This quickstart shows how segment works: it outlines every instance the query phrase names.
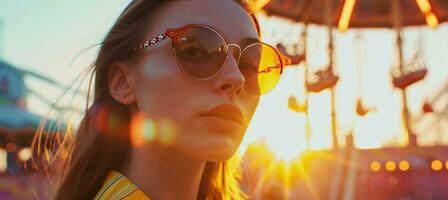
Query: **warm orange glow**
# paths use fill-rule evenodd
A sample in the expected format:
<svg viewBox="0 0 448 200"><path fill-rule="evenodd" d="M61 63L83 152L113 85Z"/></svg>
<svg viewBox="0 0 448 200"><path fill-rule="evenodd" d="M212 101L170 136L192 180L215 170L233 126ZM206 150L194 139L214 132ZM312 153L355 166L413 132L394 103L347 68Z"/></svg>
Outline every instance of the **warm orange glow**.
<svg viewBox="0 0 448 200"><path fill-rule="evenodd" d="M401 104L395 91L391 90L391 82L388 76L383 75L389 73L389 68L375 68L375 65L387 66L394 58L393 47L375 42L368 43L375 40L383 40L388 37L378 35L374 35L373 31L362 31L365 39L360 47L350 48L354 38L352 34L340 37L340 45L348 48L341 48L340 59L344 61L341 65L350 67L338 67L338 73L342 76L356 80L359 75L361 83L341 85L337 92L336 110L338 135L343 142L343 133L353 132L353 142L354 146L361 149L369 148L380 148L386 144L398 147L405 146L407 139L402 126ZM299 156L296 149L304 150L308 149L327 149L331 147L331 96L329 91L323 91L319 93L307 93L304 84L305 71L304 66L308 67L308 78L314 79L313 72L320 70L328 63L328 52L321 49L326 48L326 41L319 44L320 48L313 48L317 45L314 41L319 40L320 36L309 34L307 39L309 50L307 64L303 62L302 68L285 68L276 88L262 98L246 135L247 143L263 136L275 155L286 160L291 160ZM356 105L356 96L359 96L369 104L379 108L377 112L373 112L363 117L354 114L353 109ZM294 25L294 23L283 19L260 14L261 21L273 29L278 30ZM296 97L297 102L304 102L308 96L308 114L294 112L288 108L288 99L291 95ZM274 31L265 38L274 41L282 41L286 39L299 37L296 31ZM414 99L424 99L424 94L417 92L408 94ZM420 108L417 101L408 102L409 108L416 109ZM363 165L364 169L374 173L370 166L373 159ZM360 2L356 2L353 9L352 18L356 17L356 13ZM396 170L402 172L399 162L405 159L395 160ZM375 160L381 162L379 172L385 171L385 161ZM415 166L408 159L409 167L408 171L414 170ZM380 56L389 55L383 59L375 59L374 54ZM434 52L445 51L434 46ZM374 76L382 81L374 81L369 78ZM360 62L362 70L354 70ZM271 123L273 118L282 123ZM424 126L418 125L414 126L418 130ZM426 81L437 83L432 78ZM357 84L361 85L361 92L355 92L360 89ZM370 45L376 48L364 48ZM442 168L446 168L444 159ZM431 36L430 40L438 40ZM362 49L370 49L365 53ZM417 7L417 3L410 1ZM352 26L353 19L348 26ZM322 29L322 34L327 33ZM432 141L437 141L432 136ZM438 16L434 7L434 13ZM359 61L353 57L359 57ZM337 16L339 21L341 16Z"/></svg>
<svg viewBox="0 0 448 200"><path fill-rule="evenodd" d="M416 0L417 3L421 12L425 15L425 19L428 26L432 28L433 28L437 27L439 23L437 18L435 14L433 13L432 8L428 0Z"/></svg>
<svg viewBox="0 0 448 200"><path fill-rule="evenodd" d="M314 199L320 199L319 194L314 184L315 180L311 179L312 175L310 173L310 167L316 159L323 159L329 161L340 161L339 158L333 156L325 153L311 152L303 152L300 157L289 161L276 157L273 151L269 148L265 142L261 140L261 142L253 143L249 144L244 156L245 163L247 163L249 177L253 177L254 185L248 189L250 194L261 194L272 186L273 183L282 185L283 190L277 191L282 194L284 198L281 199L290 199L290 193L296 186L298 180L304 184L303 188L310 192L309 195Z"/></svg>
<svg viewBox="0 0 448 200"><path fill-rule="evenodd" d="M263 172L261 176L257 182L254 189L255 193L259 193L263 188L265 184L272 175L273 174L275 169L278 164L278 161L273 161L272 163L265 167L267 168L263 171Z"/></svg>
<svg viewBox="0 0 448 200"><path fill-rule="evenodd" d="M381 168L381 164L379 162L375 161L373 161L370 165L371 170L375 172L378 172Z"/></svg>
<svg viewBox="0 0 448 200"><path fill-rule="evenodd" d="M394 171L396 168L396 163L393 161L387 161L385 167L387 171Z"/></svg>
<svg viewBox="0 0 448 200"><path fill-rule="evenodd" d="M431 164L431 168L435 171L438 171L442 169L443 165L441 161L439 160L433 160Z"/></svg>
<svg viewBox="0 0 448 200"><path fill-rule="evenodd" d="M399 169L403 171L405 171L409 170L410 166L409 162L407 161L400 161L399 164Z"/></svg>
<svg viewBox="0 0 448 200"><path fill-rule="evenodd" d="M445 167L448 171L448 161L446 161L445 163Z"/></svg>
<svg viewBox="0 0 448 200"><path fill-rule="evenodd" d="M341 16L339 20L338 26L340 31L345 31L348 29L351 16L352 16L354 6L356 2L356 0L345 0L344 7L343 5L343 10Z"/></svg>
<svg viewBox="0 0 448 200"><path fill-rule="evenodd" d="M306 166L309 161L307 158L310 158L318 156L320 157L322 155L318 153L311 153L307 152L309 153L303 154L303 155L298 166L299 171L302 176L304 181L305 181L305 185L307 189L307 190L311 192L311 199L319 199L319 194L316 188L317 188L314 184L313 180L312 180L308 170L307 171Z"/></svg>

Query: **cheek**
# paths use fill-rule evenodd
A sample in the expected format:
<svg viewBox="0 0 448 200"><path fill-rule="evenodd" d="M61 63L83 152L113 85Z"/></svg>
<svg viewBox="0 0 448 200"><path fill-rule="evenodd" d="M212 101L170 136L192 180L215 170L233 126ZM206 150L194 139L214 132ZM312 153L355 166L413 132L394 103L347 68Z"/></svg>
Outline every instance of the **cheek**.
<svg viewBox="0 0 448 200"><path fill-rule="evenodd" d="M158 58L151 58L153 62L147 62L138 67L137 73L136 94L138 111L145 113L148 116L154 119L166 118L172 120L177 120L175 119L183 116L181 114L189 113L187 109L189 107L188 102L190 102L188 93L191 92L191 84L186 80L184 76L179 70L175 62L168 59L164 62L157 62Z"/></svg>
<svg viewBox="0 0 448 200"><path fill-rule="evenodd" d="M251 95L246 93L245 93L237 100L237 104L240 105L243 113L246 117L246 123L249 123L253 116L258 105L260 97Z"/></svg>

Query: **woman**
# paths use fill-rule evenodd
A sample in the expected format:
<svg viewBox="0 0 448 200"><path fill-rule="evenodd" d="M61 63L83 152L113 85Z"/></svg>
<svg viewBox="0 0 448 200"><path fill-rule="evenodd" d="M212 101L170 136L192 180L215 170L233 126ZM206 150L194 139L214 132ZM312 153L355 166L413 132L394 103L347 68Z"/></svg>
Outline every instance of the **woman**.
<svg viewBox="0 0 448 200"><path fill-rule="evenodd" d="M55 198L62 200L72 199L234 199L244 198L227 163L236 151L259 101L259 97L273 89L279 78L286 61L274 48L259 41L258 23L242 0L134 0L122 13L104 40L94 66L95 80L93 105L86 112L71 146L63 173L63 179Z"/></svg>

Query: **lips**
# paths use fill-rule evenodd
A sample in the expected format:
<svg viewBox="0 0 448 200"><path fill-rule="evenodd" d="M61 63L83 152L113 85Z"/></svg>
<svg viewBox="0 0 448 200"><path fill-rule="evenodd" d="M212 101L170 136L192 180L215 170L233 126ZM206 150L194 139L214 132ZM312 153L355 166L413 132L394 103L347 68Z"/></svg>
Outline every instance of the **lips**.
<svg viewBox="0 0 448 200"><path fill-rule="evenodd" d="M241 125L243 125L243 116L241 111L237 106L230 104L221 104L219 105L214 107L202 113L201 112L201 116L209 116L218 117L227 120L233 121Z"/></svg>

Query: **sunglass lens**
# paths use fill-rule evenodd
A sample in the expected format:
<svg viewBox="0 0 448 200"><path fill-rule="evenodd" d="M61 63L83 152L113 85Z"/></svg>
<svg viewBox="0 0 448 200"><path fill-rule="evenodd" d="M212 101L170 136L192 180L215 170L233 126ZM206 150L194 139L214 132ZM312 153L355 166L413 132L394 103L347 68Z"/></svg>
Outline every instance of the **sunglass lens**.
<svg viewBox="0 0 448 200"><path fill-rule="evenodd" d="M183 71L190 76L197 79L207 79L218 73L222 67L227 57L227 48L224 41L217 33L210 29L203 27L193 27L195 28L188 29L181 33L175 42L174 48L177 61Z"/></svg>
<svg viewBox="0 0 448 200"><path fill-rule="evenodd" d="M279 54L275 50L275 49L268 45L260 43L256 43L249 46L243 51L239 61L239 66L241 71L246 79L245 86L244 86L247 91L253 94L260 95L266 94L274 88L279 81L282 69L282 64L280 60Z"/></svg>

